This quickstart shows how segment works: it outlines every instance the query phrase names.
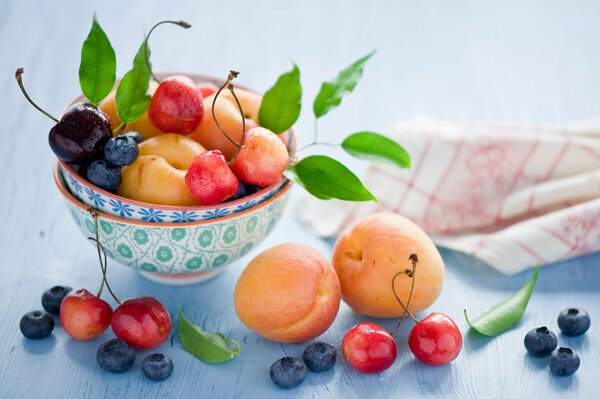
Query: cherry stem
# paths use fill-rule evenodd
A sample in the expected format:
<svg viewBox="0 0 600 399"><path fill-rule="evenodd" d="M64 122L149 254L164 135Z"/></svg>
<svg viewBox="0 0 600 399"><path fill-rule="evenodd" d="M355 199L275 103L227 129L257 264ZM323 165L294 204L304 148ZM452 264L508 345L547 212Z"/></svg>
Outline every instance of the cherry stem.
<svg viewBox="0 0 600 399"><path fill-rule="evenodd" d="M234 86L231 82L227 87L231 93L238 107L240 114L242 122L242 133L240 143L230 161L230 165L232 165L235 159L240 151L245 140L246 128L244 112L240 102L234 90Z"/></svg>
<svg viewBox="0 0 600 399"><path fill-rule="evenodd" d="M95 242L96 244L99 260L102 273L102 279L100 287L96 296L97 296L99 299L103 291L105 285L110 294L115 301L119 304L121 304L121 302L114 293L110 286L106 277L107 269L107 254L105 249L100 242L99 238L99 234L98 219L96 211L92 208L89 208L88 211L92 216L94 220L95 237L88 237L88 239Z"/></svg>
<svg viewBox="0 0 600 399"><path fill-rule="evenodd" d="M418 258L416 254L412 254L408 257L412 264L412 269L407 269L403 271L396 274L392 280L392 290L396 299L404 310L403 316L401 316L393 330L389 334L394 335L401 325L406 315L407 315L416 323L418 323L418 319L408 310L414 291L416 267L418 262ZM402 301L399 297L396 291L395 286L395 282L396 278L405 274L412 279L411 283L411 287L406 305L404 305Z"/></svg>
<svg viewBox="0 0 600 399"><path fill-rule="evenodd" d="M216 102L223 89L229 86L234 79L239 75L239 72L231 70L228 75L227 79L223 85L219 89L215 94L212 102L211 109L211 113L214 120L216 124L219 129L229 141L237 147L238 147L238 152L241 145L241 143L239 143L230 137L220 124L216 116L215 112L215 108ZM241 110L241 107L238 101L238 105ZM234 97L237 102L237 98L234 95ZM242 117L243 119L243 112ZM236 153L237 156L237 150Z"/></svg>
<svg viewBox="0 0 600 399"><path fill-rule="evenodd" d="M161 81L156 77L152 71L152 67L151 67L149 59L148 46L148 41L151 34L157 27L163 24L173 24L181 27L187 29L191 27L191 25L184 21L179 21L165 20L156 24L151 28L144 41L144 56L147 67L152 77L156 82L160 83Z"/></svg>
<svg viewBox="0 0 600 399"><path fill-rule="evenodd" d="M21 90L25 97L28 101L31 104L39 111L57 123L59 122L59 120L43 109L36 104L29 96L24 87L22 80L22 76L25 70L21 67L16 70L15 74L15 78Z"/></svg>

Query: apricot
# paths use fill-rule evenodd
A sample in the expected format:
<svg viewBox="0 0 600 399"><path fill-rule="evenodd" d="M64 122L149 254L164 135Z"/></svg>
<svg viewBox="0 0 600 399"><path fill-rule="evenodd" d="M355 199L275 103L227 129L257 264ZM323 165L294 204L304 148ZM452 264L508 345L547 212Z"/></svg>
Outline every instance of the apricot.
<svg viewBox="0 0 600 399"><path fill-rule="evenodd" d="M234 144L230 142L217 126L211 112L212 104L215 95L207 96L203 101L205 115L197 129L192 132L189 137L197 141L208 150L217 150L221 151L227 160L230 160L237 148ZM242 122L239 110L230 93L224 90L219 96L215 105L215 115L225 132L234 140L239 143L242 137ZM236 93L244 111L246 131L258 126L257 121L258 115L258 111L262 97L257 94L238 89Z"/></svg>
<svg viewBox="0 0 600 399"><path fill-rule="evenodd" d="M250 130L245 136L243 145L235 159L232 165L232 169L235 175L243 182L261 187L264 187L277 181L286 169L289 162L289 157L286 146L278 136L268 129L258 127Z"/></svg>
<svg viewBox="0 0 600 399"><path fill-rule="evenodd" d="M341 235L335 245L332 262L340 281L343 300L357 313L375 317L400 317L404 312L394 295L392 288L392 280L396 274L412 267L409 256L414 253L418 258L415 274L414 290L409 308L410 312L419 312L430 306L437 298L442 288L445 270L443 261L437 249L425 232L407 218L393 213L378 213L365 218L349 228ZM396 279L395 288L400 299L406 304L410 293L411 279L404 274Z"/></svg>
<svg viewBox="0 0 600 399"><path fill-rule="evenodd" d="M238 280L234 293L235 310L242 323L265 338L276 342L289 343L301 342L317 337L327 330L336 317L340 303L340 285L332 265L316 250L301 244L288 243L275 246L256 256L248 265Z"/></svg>
<svg viewBox="0 0 600 399"><path fill-rule="evenodd" d="M195 156L205 152L204 148L192 139L176 134L165 134L143 141L139 146L139 156L133 164L126 166L122 169L122 181L117 191L119 195L138 201L161 205L183 206L200 205L198 201L194 199L185 182L185 175Z"/></svg>
<svg viewBox="0 0 600 399"><path fill-rule="evenodd" d="M141 134L144 139L146 139L163 134L164 133L151 122L148 116L147 110L140 118L133 122L126 125L122 132L135 131ZM113 129L117 127L121 122L121 121L116 111L116 98L115 100L116 91L114 90L99 104L99 108L107 114L110 120ZM150 81L148 94L153 95L158 86L158 83L154 81Z"/></svg>

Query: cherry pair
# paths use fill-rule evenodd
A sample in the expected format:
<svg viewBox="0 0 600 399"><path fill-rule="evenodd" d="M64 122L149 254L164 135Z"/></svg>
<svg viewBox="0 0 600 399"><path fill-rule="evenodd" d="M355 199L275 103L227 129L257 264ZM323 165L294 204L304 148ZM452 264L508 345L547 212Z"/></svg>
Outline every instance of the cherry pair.
<svg viewBox="0 0 600 399"><path fill-rule="evenodd" d="M404 274L413 280L406 307L394 291L395 296L404 310L404 314L390 333L377 323L365 322L357 324L346 333L342 343L342 349L344 356L351 366L361 373L377 373L385 370L391 366L396 359L397 349L393 335L398 329L406 314L416 323L409 335L408 341L409 347L414 356L423 363L430 365L441 365L449 363L458 356L462 347L462 335L458 327L450 317L442 313L435 312L419 321L408 310L414 288L414 277L418 260L414 253L409 259L412 263L412 270L408 269L397 274L392 282L392 288L396 278Z"/></svg>

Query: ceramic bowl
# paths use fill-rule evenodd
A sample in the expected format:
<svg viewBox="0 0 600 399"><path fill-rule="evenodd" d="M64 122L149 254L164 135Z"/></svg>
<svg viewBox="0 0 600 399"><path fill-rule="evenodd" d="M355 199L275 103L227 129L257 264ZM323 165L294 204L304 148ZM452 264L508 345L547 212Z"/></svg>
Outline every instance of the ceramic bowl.
<svg viewBox="0 0 600 399"><path fill-rule="evenodd" d="M280 190L288 181L283 177L275 183L260 190L255 193L233 201L226 202L211 206L168 206L158 205L132 200L106 191L92 184L79 175L67 162L57 161L60 172L69 191L78 201L101 212L126 219L153 223L176 222L193 222L214 219L250 209L270 198Z"/></svg>
<svg viewBox="0 0 600 399"><path fill-rule="evenodd" d="M155 223L125 219L97 211L100 240L110 258L124 265L138 269L142 275L153 281L174 285L183 285L197 283L212 278L228 264L243 256L256 246L271 232L281 215L292 184L286 181L278 192L263 202L247 209L214 219L191 222L187 221ZM69 191L61 175L58 162L54 168L54 179L59 190L65 199L68 208L73 219L85 237L94 236L94 220L88 210L90 207L76 199Z"/></svg>
<svg viewBox="0 0 600 399"><path fill-rule="evenodd" d="M217 218L244 211L257 205L272 197L287 183L287 179L283 177L274 183L240 199L210 206L165 206L136 201L106 191L96 186L85 179L69 164L63 161L59 161L60 171L69 190L75 198L84 204L106 214L130 220L135 220L154 223L175 222L193 222ZM222 85L223 80L208 76L185 73L189 77L197 83L206 82ZM281 134L286 136L288 151L292 152L296 149L297 140L295 131L291 129ZM67 108L74 103L85 100L81 94L71 102ZM157 73L161 79L174 74L170 73ZM238 87L252 91L244 86Z"/></svg>

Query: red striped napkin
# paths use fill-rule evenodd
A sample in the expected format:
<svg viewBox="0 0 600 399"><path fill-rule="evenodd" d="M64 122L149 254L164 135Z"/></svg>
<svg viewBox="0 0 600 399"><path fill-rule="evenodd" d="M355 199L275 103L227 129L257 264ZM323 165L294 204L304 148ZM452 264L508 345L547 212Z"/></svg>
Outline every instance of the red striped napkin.
<svg viewBox="0 0 600 399"><path fill-rule="evenodd" d="M408 149L412 159L411 170L401 170L391 167L376 165L370 167L363 182L380 201L367 203L326 202L310 199L303 202L299 216L318 236L333 236L364 216L377 212L396 212L411 219L429 233L437 244L473 255L505 274L517 273L538 263L545 264L600 250L600 130L502 127L454 125L421 119L394 125L388 134Z"/></svg>

